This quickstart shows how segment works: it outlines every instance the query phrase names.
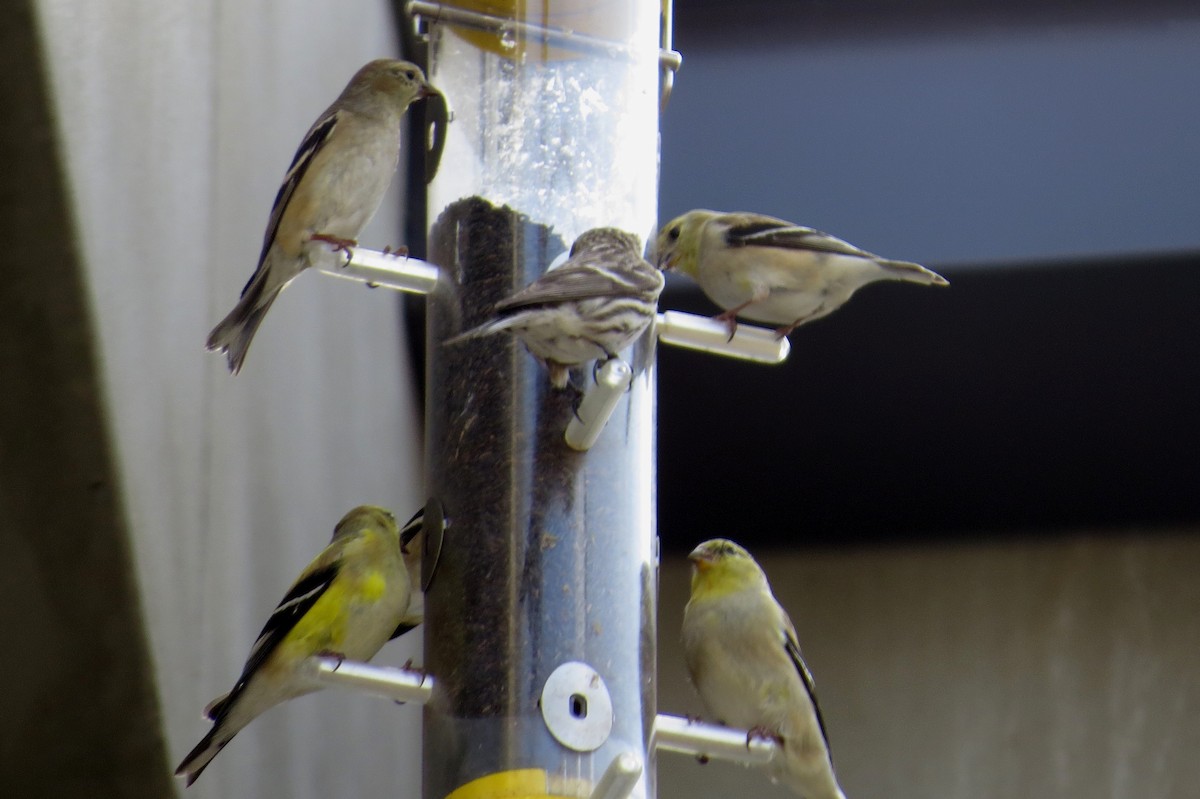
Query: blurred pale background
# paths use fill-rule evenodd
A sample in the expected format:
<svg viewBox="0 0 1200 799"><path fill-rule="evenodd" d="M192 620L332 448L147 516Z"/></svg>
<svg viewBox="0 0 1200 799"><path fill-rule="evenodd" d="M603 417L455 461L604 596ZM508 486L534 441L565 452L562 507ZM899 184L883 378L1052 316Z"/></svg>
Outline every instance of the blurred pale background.
<svg viewBox="0 0 1200 799"><path fill-rule="evenodd" d="M286 292L257 337L243 373L234 379L203 346L208 330L232 305L255 266L270 205L304 131L366 60L399 51L390 8L380 1L281 3L267 1L82 3L50 0L35 4L62 147L102 382L99 387L112 439L165 744L160 771L165 776L208 728L200 711L210 699L230 688L260 627L299 570L325 545L340 514L359 503L385 504L405 519L422 503L420 413L394 294L307 273ZM419 710L332 690L276 710L243 732L188 793L196 797L398 795L420 766ZM42 763L44 795L139 795L134 783L118 784L122 763L66 762L48 746ZM399 244L399 191L395 191L362 240L375 248ZM122 711L97 697L76 701L74 714L104 714L120 723ZM418 635L383 652L383 663L399 663L419 652ZM37 696L51 677L31 669L21 690ZM73 529L60 546L77 546L94 531ZM74 639L80 648L105 646L82 631ZM9 723L36 724L36 705ZM104 606L103 588L76 601ZM142 746L151 753L155 730L147 728ZM24 63L25 80L36 77L37 63Z"/></svg>
<svg viewBox="0 0 1200 799"><path fill-rule="evenodd" d="M848 797L989 797L1190 797L1200 775L1194 752L1200 744L1200 683L1191 672L1200 638L1200 582L1193 577L1200 558L1200 537L1168 531L1147 531L1106 538L1080 533L1052 541L808 551L796 554L767 549L759 554L779 600L790 610L806 660L815 679L841 784ZM687 681L677 641L687 590L688 571L676 559L663 570L661 592L660 711L703 715L703 708ZM714 762L704 766L679 755L661 754L659 796L792 796L789 792L736 765Z"/></svg>

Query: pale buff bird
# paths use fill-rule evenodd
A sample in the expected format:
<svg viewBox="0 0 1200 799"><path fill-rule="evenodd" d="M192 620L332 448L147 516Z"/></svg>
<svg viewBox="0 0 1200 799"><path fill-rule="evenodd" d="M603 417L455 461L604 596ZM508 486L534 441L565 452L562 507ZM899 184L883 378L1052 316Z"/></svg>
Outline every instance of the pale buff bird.
<svg viewBox="0 0 1200 799"><path fill-rule="evenodd" d="M658 267L681 272L694 279L708 297L725 311L714 318L727 324L732 338L738 317L779 326L775 332L781 338L790 334L796 327L828 315L846 303L857 290L875 281L893 280L940 286L950 285L943 277L916 263L884 259L820 231L756 213L727 213L697 209L676 218L661 228L655 244Z"/></svg>
<svg viewBox="0 0 1200 799"><path fill-rule="evenodd" d="M317 260L330 257L330 249L347 254L378 208L391 181L399 155L401 118L412 102L436 93L418 66L404 61L381 59L366 64L354 76L333 104L317 119L304 138L278 192L267 225L258 266L232 311L210 332L206 349L225 353L231 373L239 373L254 335L282 288Z"/></svg>
<svg viewBox="0 0 1200 799"><path fill-rule="evenodd" d="M812 677L802 659L794 628L785 610L775 600L764 572L744 548L723 538L700 543L689 556L693 566L690 598L685 610L682 635L686 664L693 682L710 714L722 723L749 730L751 735L775 738L781 749L767 766L770 777L806 799L845 799L834 773L825 728Z"/></svg>
<svg viewBox="0 0 1200 799"><path fill-rule="evenodd" d="M444 342L449 346L464 340L507 331L516 334L531 353L548 367L553 387L566 388L570 368L597 359L612 359L638 339L655 319L658 299L665 281L661 273L643 258L637 236L614 228L595 228L582 233L574 242L567 261L543 274L537 280L496 304L492 319Z"/></svg>

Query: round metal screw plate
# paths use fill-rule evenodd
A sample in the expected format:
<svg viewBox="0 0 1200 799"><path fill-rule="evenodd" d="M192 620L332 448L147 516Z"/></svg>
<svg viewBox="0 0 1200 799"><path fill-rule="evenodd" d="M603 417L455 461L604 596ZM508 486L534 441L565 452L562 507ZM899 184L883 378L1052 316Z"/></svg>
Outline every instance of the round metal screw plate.
<svg viewBox="0 0 1200 799"><path fill-rule="evenodd" d="M594 751L608 739L612 727L613 713L611 697L600 674L587 664L580 662L567 662L555 669L545 683L541 696L540 705L545 724L556 740L574 751Z"/></svg>

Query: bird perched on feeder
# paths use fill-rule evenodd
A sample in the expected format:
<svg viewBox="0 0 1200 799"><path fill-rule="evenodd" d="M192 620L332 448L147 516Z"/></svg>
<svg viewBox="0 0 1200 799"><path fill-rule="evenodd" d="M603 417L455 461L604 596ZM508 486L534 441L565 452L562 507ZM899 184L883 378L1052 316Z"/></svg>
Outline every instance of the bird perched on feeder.
<svg viewBox="0 0 1200 799"><path fill-rule="evenodd" d="M235 374L241 369L254 334L280 291L306 267L341 250L348 258L359 234L375 214L391 181L398 160L401 118L412 102L439 92L429 84L420 68L406 61L379 59L366 64L353 77L334 103L319 117L306 134L279 189L267 225L258 265L234 309L210 332L206 349L226 353L230 371Z"/></svg>
<svg viewBox="0 0 1200 799"><path fill-rule="evenodd" d="M411 629L422 620L410 610L412 559L420 557L407 547L421 530L416 517L400 534L393 514L382 508L363 505L350 510L337 524L330 543L302 572L267 621L251 649L241 674L230 692L212 701L205 709L205 716L213 722L212 728L180 764L174 774L185 777L190 786L210 762L243 727L270 708L286 700L319 690L311 657L325 655L360 661L370 660L387 641Z"/></svg>
<svg viewBox="0 0 1200 799"><path fill-rule="evenodd" d="M774 738L780 749L767 767L773 781L780 782L805 799L846 799L835 778L824 724L811 675L803 661L792 622L773 595L764 572L744 548L723 538L700 543L688 556L693 565L690 599L685 609L682 633L685 659L692 681L709 711L723 723L750 730L748 734Z"/></svg>
<svg viewBox="0 0 1200 799"><path fill-rule="evenodd" d="M570 368L593 360L613 358L639 338L656 318L658 298L665 283L662 274L642 257L638 237L616 228L594 228L580 235L573 244L568 259L516 293L498 302L492 310L496 318L445 341L449 345L471 338L509 331L517 335L529 351L548 367L552 385L560 389L567 387Z"/></svg>
<svg viewBox="0 0 1200 799"><path fill-rule="evenodd" d="M714 318L727 324L732 339L738 317L778 325L776 335L782 339L800 325L824 317L841 307L860 288L875 281L894 280L937 286L950 285L946 279L919 264L882 258L820 231L756 213L726 213L697 208L674 219L661 229L656 240L656 259L660 268L680 271L696 281L709 299L725 310Z"/></svg>

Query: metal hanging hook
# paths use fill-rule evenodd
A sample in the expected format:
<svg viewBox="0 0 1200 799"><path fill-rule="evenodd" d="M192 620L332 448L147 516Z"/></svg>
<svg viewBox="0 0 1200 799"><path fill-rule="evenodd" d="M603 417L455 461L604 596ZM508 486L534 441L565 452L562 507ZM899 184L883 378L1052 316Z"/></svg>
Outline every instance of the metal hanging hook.
<svg viewBox="0 0 1200 799"><path fill-rule="evenodd" d="M415 36L427 39L428 31L421 23L440 22L504 36L519 36L547 46L591 54L606 54L613 57L633 57L632 51L622 43L580 33L561 27L545 26L459 7L449 3L429 2L425 0L410 0L405 6L405 12L412 18ZM662 0L659 59L660 71L660 110L665 108L673 88L675 72L681 67L682 55L671 48L673 25L673 0Z"/></svg>

